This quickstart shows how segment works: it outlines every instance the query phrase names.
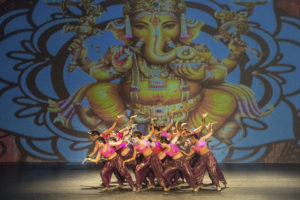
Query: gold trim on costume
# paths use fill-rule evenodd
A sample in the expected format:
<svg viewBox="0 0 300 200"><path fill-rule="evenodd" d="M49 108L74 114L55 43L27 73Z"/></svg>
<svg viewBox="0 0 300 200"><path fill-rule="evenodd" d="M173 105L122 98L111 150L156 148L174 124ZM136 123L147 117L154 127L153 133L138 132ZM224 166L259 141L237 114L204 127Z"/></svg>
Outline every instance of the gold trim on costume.
<svg viewBox="0 0 300 200"><path fill-rule="evenodd" d="M199 150L199 154L202 155L204 155L210 151L208 147L206 146L204 147Z"/></svg>

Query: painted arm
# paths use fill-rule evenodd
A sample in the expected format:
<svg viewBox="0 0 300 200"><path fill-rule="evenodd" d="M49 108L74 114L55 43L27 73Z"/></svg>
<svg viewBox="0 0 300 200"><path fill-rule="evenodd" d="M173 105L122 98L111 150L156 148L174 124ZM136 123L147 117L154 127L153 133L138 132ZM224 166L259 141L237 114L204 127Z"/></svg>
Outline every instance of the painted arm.
<svg viewBox="0 0 300 200"><path fill-rule="evenodd" d="M238 38L234 38L236 39L233 39L229 42L228 47L231 51L231 52L226 58L222 60L222 65L226 67L229 74L230 73L237 67L237 66L240 62L242 57L246 55L245 52L245 51L247 48L247 43Z"/></svg>
<svg viewBox="0 0 300 200"><path fill-rule="evenodd" d="M87 52L87 49L83 43L83 40L77 38L73 40L73 41L68 49L73 55L73 57L76 57L75 61L75 65L80 67L84 72L91 75L95 80L102 81L108 81L113 80L117 78L121 75L122 70L118 69L118 67L113 65L113 58L119 60L122 53L123 55L124 53L123 49L119 48L113 48L109 49L103 57L96 62L93 62L90 58L86 56ZM75 53L76 55L73 54Z"/></svg>
<svg viewBox="0 0 300 200"><path fill-rule="evenodd" d="M245 55L245 51L247 47L247 43L237 38L230 41L228 45L228 49L232 51L226 58L221 61L214 57L210 51L205 45L197 44L193 44L194 48L196 51L194 58L196 62L192 64L187 63L184 65L174 65L173 69L176 74L191 80L198 80L205 81L213 83L220 83L224 81L228 73L230 73L237 67L240 62L242 57Z"/></svg>
<svg viewBox="0 0 300 200"><path fill-rule="evenodd" d="M226 76L227 76L227 69L218 59L214 57L207 47L203 46L200 47L202 48L197 49L197 50L194 57L195 61L194 63L186 63L183 65L177 64L179 65L174 65L173 69L175 73L176 74L187 79L192 80L207 81L217 83L222 82L224 81Z"/></svg>
<svg viewBox="0 0 300 200"><path fill-rule="evenodd" d="M99 64L92 68L91 68L89 72L91 76L97 80L112 80L117 77L119 77L121 73L124 73L128 71L133 65L133 55L134 55L129 49L122 46L112 46L105 55Z"/></svg>

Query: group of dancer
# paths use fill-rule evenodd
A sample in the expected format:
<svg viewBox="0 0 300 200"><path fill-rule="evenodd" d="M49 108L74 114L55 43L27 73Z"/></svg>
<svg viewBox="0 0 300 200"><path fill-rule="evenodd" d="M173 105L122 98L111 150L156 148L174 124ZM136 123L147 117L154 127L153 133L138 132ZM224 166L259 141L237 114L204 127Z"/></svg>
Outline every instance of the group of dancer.
<svg viewBox="0 0 300 200"><path fill-rule="evenodd" d="M151 130L146 136L138 130L133 131L132 122L136 116L131 116L127 127L122 129L117 134L114 130L118 121L123 116L118 116L112 126L101 133L97 130L88 132L95 141L95 145L94 149L82 162L83 165L87 160L96 163L102 161L105 163L100 172L105 191L110 190L110 182L112 174L116 176L118 183L118 187L122 187L126 179L133 192L142 190L142 184L146 184L148 189L152 189L156 187L155 178L164 191L168 191L172 189L179 188L179 179L185 180L196 193L203 185L203 180L205 172L207 171L212 182L216 187L216 191L221 191L220 181L226 189L228 185L214 155L208 148L207 141L213 134L213 123L204 123L207 113L202 116L202 122L201 126L191 132L187 129L187 123L182 123L179 127L177 121L173 127L174 120L173 116L167 126L154 126L154 119L151 119ZM136 181L135 185L129 170L133 170ZM202 130L206 130L206 134L202 134Z"/></svg>

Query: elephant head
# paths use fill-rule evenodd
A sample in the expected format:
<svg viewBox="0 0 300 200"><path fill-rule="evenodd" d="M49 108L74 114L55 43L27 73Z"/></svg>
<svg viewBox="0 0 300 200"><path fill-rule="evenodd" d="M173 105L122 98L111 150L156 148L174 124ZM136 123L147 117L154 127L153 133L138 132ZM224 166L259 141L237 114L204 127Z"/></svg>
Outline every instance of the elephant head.
<svg viewBox="0 0 300 200"><path fill-rule="evenodd" d="M110 22L105 29L112 31L115 37L123 42L127 45L140 47L141 53L148 62L152 64L165 64L174 60L177 56L179 51L184 46L186 49L194 39L198 36L203 25L203 23L194 19L186 19L184 13L175 11L169 12L165 10L161 11L157 9L137 12L132 15L125 15L124 19L120 19ZM130 38L126 32L128 32L128 28L130 28ZM184 35L182 35L182 30L186 31Z"/></svg>

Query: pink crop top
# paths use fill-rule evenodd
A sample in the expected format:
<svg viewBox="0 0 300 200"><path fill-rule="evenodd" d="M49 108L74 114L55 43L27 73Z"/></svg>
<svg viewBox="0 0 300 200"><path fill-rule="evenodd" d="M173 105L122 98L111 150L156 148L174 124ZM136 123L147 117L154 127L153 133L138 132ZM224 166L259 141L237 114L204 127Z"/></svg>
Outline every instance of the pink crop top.
<svg viewBox="0 0 300 200"><path fill-rule="evenodd" d="M152 148L152 151L156 154L158 154L162 149L160 143L161 142L155 141L155 146L156 147Z"/></svg>
<svg viewBox="0 0 300 200"><path fill-rule="evenodd" d="M109 138L109 135L104 134L102 133L101 135L105 140Z"/></svg>
<svg viewBox="0 0 300 200"><path fill-rule="evenodd" d="M166 148L164 151L168 156L172 157L176 155L179 151L179 149L177 145L175 144L170 143L171 147L170 151L169 152Z"/></svg>
<svg viewBox="0 0 300 200"><path fill-rule="evenodd" d="M123 142L115 148L116 150L116 151L126 147L127 146L125 142Z"/></svg>
<svg viewBox="0 0 300 200"><path fill-rule="evenodd" d="M137 152L138 150L141 154L142 153L147 149L150 147L149 142L147 141L143 141L142 144L138 144L137 147Z"/></svg>
<svg viewBox="0 0 300 200"><path fill-rule="evenodd" d="M194 131L191 133L194 134L198 136L199 138L200 136L198 135L200 134Z"/></svg>
<svg viewBox="0 0 300 200"><path fill-rule="evenodd" d="M114 153L115 153L115 152L112 146L111 146L107 144L107 149L104 153L104 151L101 150L103 149L99 149L99 151L104 157L108 158L109 157Z"/></svg>
<svg viewBox="0 0 300 200"><path fill-rule="evenodd" d="M161 131L161 136L168 138L169 137L169 133L168 133L164 131L162 133Z"/></svg>
<svg viewBox="0 0 300 200"><path fill-rule="evenodd" d="M123 133L119 132L118 133L118 137L119 141L123 136Z"/></svg>
<svg viewBox="0 0 300 200"><path fill-rule="evenodd" d="M196 152L197 150L197 152L204 147L207 147L207 144L205 140L202 140L200 139L195 147L194 148Z"/></svg>

